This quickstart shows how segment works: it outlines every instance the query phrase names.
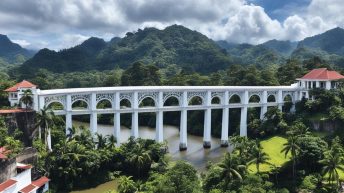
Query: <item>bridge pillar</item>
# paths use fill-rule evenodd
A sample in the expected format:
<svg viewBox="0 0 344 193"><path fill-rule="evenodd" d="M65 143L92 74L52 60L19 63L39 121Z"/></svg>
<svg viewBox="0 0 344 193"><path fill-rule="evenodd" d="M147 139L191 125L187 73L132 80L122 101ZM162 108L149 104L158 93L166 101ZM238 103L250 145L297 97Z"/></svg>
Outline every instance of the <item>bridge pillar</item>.
<svg viewBox="0 0 344 193"><path fill-rule="evenodd" d="M207 91L206 97L205 104L207 108L205 111L204 118L204 132L203 147L206 148L210 148L211 146L211 109L209 108L211 105L211 91Z"/></svg>
<svg viewBox="0 0 344 193"><path fill-rule="evenodd" d="M72 108L71 99L71 95L67 95L66 98L66 108L65 106L66 110L65 108L66 112L66 122L65 120L66 126L66 131L65 129L66 135L67 135L71 134L69 133L69 129L72 128L72 112L71 114Z"/></svg>
<svg viewBox="0 0 344 193"><path fill-rule="evenodd" d="M187 97L187 93L188 92L184 91L182 97L182 104L181 104L183 108L181 112L180 127L180 143L179 147L180 151L184 151L187 150L187 110L184 108L186 108L188 104Z"/></svg>
<svg viewBox="0 0 344 193"><path fill-rule="evenodd" d="M242 99L244 107L241 108L241 112L240 129L240 136L247 136L247 119L248 103L248 91L244 91L244 93Z"/></svg>
<svg viewBox="0 0 344 193"><path fill-rule="evenodd" d="M114 98L114 107L115 111L114 116L114 135L116 139L116 145L119 146L120 144L121 139L120 122L120 112L117 111L120 109L120 97L119 92L116 92Z"/></svg>
<svg viewBox="0 0 344 193"><path fill-rule="evenodd" d="M261 108L260 119L263 120L266 112L267 112L267 96L268 98L267 93L267 91L263 91L262 98L262 104Z"/></svg>
<svg viewBox="0 0 344 193"><path fill-rule="evenodd" d="M222 122L221 139L221 147L228 147L228 133L229 119L228 121L229 115L229 108L225 108L227 107L223 108L222 118ZM224 106L228 105L229 98L229 94L227 90L224 94L224 95L222 103Z"/></svg>
<svg viewBox="0 0 344 193"><path fill-rule="evenodd" d="M283 95L282 90L279 90L278 93L277 101L278 105L278 109L282 111L283 103Z"/></svg>
<svg viewBox="0 0 344 193"><path fill-rule="evenodd" d="M138 92L134 92L133 97L133 108L134 112L132 114L132 121L131 136L135 138L138 138L139 137L139 133L138 128L139 127L138 122L138 110L137 112L138 108Z"/></svg>
<svg viewBox="0 0 344 193"><path fill-rule="evenodd" d="M163 92L159 92L157 102L158 111L156 113L156 141L159 142L163 142L163 111L160 109L163 108Z"/></svg>
<svg viewBox="0 0 344 193"><path fill-rule="evenodd" d="M90 127L92 135L95 135L97 132L97 113L95 112L96 110L96 104L97 106L96 97L96 93L92 93L91 96L91 108L90 123Z"/></svg>

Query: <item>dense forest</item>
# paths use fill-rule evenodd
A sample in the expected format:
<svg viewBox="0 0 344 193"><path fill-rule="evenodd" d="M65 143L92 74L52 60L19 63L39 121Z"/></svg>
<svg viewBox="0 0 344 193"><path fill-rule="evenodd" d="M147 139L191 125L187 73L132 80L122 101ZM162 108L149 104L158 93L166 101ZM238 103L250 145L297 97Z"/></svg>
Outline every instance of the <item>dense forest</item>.
<svg viewBox="0 0 344 193"><path fill-rule="evenodd" d="M70 128L70 135L65 136L63 121L44 109L38 112L37 123L46 133L51 131L54 148L52 152L47 151L45 134L42 138L36 136L33 144L39 151L39 161L35 169L39 173L48 175L52 180L52 191L60 192L89 187L114 179L118 179L118 192L123 193L146 192L182 192L204 192L208 193L237 192L277 193L298 192L337 192L344 175L337 172L344 172L343 147L344 136L338 126L331 132L320 133L314 130L310 120L328 120L337 125L344 124L344 91L340 89L336 91L313 90L312 94L316 100L309 101L303 100L296 104L296 113L291 113L285 108L281 111L274 108L269 109L264 120L260 120L258 109L249 108L248 137L238 137L238 111L229 111L233 121L230 126L231 144L234 150L225 154L219 163L209 163L206 171L198 172L188 163L182 161L172 162L166 150L166 143L159 144L151 140L131 139L119 147L115 146L116 139L112 136L92 135L86 128ZM124 38L114 38L108 42L98 38L90 38L78 46L58 51L43 49L31 58L23 53L14 51L10 58L0 60L0 108L8 108L7 95L2 90L25 78L43 89L105 86L176 85L267 85L288 85L312 69L323 67L343 72L344 61L343 57L344 36L343 29L337 28L299 42L272 40L259 45L233 44L223 41L216 42L197 32L181 26L174 25L162 30L148 28L134 32L128 32ZM19 130L9 135L4 120L0 120L0 146L7 146L11 151L12 158L23 148L22 139L23 135ZM194 111L189 114L188 132L195 135L203 135L203 113ZM271 163L275 159L265 151L264 145L269 140L279 140L280 150L276 141L272 144L278 150L274 154L283 154L281 164ZM222 111L213 111L212 116L212 136L220 137ZM155 127L154 115L140 116L140 124ZM179 125L178 115L165 115L164 124ZM113 124L113 117L103 116L98 117L99 123ZM129 126L131 117L123 117L123 124ZM13 61L13 55L23 59ZM333 42L334 47L329 47L328 41ZM21 66L17 61L25 61Z"/></svg>

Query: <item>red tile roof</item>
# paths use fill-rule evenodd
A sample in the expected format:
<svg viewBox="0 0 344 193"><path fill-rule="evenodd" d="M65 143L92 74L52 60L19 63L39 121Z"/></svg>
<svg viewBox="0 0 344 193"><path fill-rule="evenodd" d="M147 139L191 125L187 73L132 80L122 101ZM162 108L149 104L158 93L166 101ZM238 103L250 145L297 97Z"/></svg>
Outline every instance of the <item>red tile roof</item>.
<svg viewBox="0 0 344 193"><path fill-rule="evenodd" d="M17 168L20 169L24 169L25 170L30 169L33 167L30 165L17 165Z"/></svg>
<svg viewBox="0 0 344 193"><path fill-rule="evenodd" d="M1 193L7 189L11 187L17 183L17 181L12 179L10 179L0 184L0 193Z"/></svg>
<svg viewBox="0 0 344 193"><path fill-rule="evenodd" d="M10 114L15 113L26 112L26 111L26 109L0 109L0 114ZM31 112L33 110L28 110L27 112Z"/></svg>
<svg viewBox="0 0 344 193"><path fill-rule="evenodd" d="M335 71L330 71L326 69L328 68L320 68L318 69L314 69L305 75L301 78L298 79L311 79L328 80L333 80L344 79L344 76L339 73Z"/></svg>
<svg viewBox="0 0 344 193"><path fill-rule="evenodd" d="M18 192L23 193L29 193L36 189L40 188L32 184L29 184L29 185L25 187Z"/></svg>
<svg viewBox="0 0 344 193"><path fill-rule="evenodd" d="M9 153L11 152L8 150L7 151L5 147L0 147L0 159L7 159L7 156L5 156Z"/></svg>
<svg viewBox="0 0 344 193"><path fill-rule="evenodd" d="M39 179L32 182L32 184L34 184L36 186L40 187L44 185L45 184L51 180L44 176L40 178Z"/></svg>
<svg viewBox="0 0 344 193"><path fill-rule="evenodd" d="M9 88L8 88L5 90L3 91L10 92L15 92L19 89L17 88L28 88L37 87L37 86L28 81L24 80L22 82L18 83L15 85Z"/></svg>

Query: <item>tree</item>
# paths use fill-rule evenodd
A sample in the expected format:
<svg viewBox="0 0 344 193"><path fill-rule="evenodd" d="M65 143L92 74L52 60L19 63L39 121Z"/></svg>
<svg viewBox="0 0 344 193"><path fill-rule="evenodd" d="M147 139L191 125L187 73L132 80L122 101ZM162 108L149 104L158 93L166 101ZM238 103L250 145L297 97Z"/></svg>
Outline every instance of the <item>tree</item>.
<svg viewBox="0 0 344 193"><path fill-rule="evenodd" d="M151 161L150 152L142 147L142 145L138 143L134 148L131 156L129 159L129 161L134 169L135 167L136 169L138 178L139 177L141 177L142 173L142 171L151 165Z"/></svg>
<svg viewBox="0 0 344 193"><path fill-rule="evenodd" d="M221 171L222 179L224 179L225 180L227 187L231 181L235 179L242 181L243 178L242 175L245 171L246 170L246 166L240 163L240 161L239 157L230 153L226 153L224 157L224 158L219 165L219 167L223 170Z"/></svg>
<svg viewBox="0 0 344 193"><path fill-rule="evenodd" d="M234 147L234 151L238 151L240 157L245 161L249 161L250 158L249 157L252 150L254 146L254 142L251 140L250 140L245 136L238 136L238 135L230 138L230 142Z"/></svg>
<svg viewBox="0 0 344 193"><path fill-rule="evenodd" d="M329 184L332 184L333 181L336 181L337 188L340 184L339 183L339 176L338 172L339 170L343 172L344 172L344 168L341 164L343 163L343 158L338 154L332 154L331 152L327 152L325 157L324 159L319 161L320 163L324 165L322 171L323 175L328 175L328 180Z"/></svg>
<svg viewBox="0 0 344 193"><path fill-rule="evenodd" d="M22 97L20 98L20 102L24 103L26 111L30 108L33 103L32 92L30 89L26 89L28 90L24 90Z"/></svg>
<svg viewBox="0 0 344 193"><path fill-rule="evenodd" d="M43 129L44 137L44 142L50 151L51 149L51 126L55 124L54 123L55 115L53 111L48 108L49 107L44 106L36 115L36 128L38 127L39 131L39 135L41 138L41 129ZM36 134L36 130L33 132L33 136L35 132Z"/></svg>
<svg viewBox="0 0 344 193"><path fill-rule="evenodd" d="M118 192L121 193L135 193L137 190L135 183L131 178L132 178L131 176L127 177L128 176L121 176L119 179L118 184L119 182L118 188Z"/></svg>
<svg viewBox="0 0 344 193"><path fill-rule="evenodd" d="M256 140L256 143L252 153L253 158L249 163L249 164L253 163L255 164L257 169L257 173L260 173L260 167L259 169L260 164L271 164L267 161L270 159L267 153L263 152L263 149L260 144L258 140Z"/></svg>
<svg viewBox="0 0 344 193"><path fill-rule="evenodd" d="M293 161L292 168L293 181L295 177L295 171L296 159L299 152L300 148L297 143L297 139L299 139L294 135L290 135L288 136L288 140L284 145L283 143L284 148L281 151L281 153L285 153L285 156L286 158L289 152L291 153L292 163Z"/></svg>

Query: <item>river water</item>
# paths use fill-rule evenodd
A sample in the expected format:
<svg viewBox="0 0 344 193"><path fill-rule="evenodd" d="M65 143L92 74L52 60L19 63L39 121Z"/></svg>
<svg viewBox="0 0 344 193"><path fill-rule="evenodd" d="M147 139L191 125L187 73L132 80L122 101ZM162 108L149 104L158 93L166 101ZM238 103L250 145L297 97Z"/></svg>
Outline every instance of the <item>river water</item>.
<svg viewBox="0 0 344 193"><path fill-rule="evenodd" d="M232 149L229 147L225 148L220 146L220 139L211 137L211 149L203 149L203 137L188 134L187 138L188 142L188 146L186 151L179 151L179 130L177 127L169 125L164 125L164 140L166 140L168 144L169 152L173 160L185 160L191 163L197 170L201 171L205 169L206 164L208 161L217 162L221 159L224 153L229 151ZM145 139L155 139L155 128L152 128L144 126L139 126L139 137ZM105 135L113 135L113 126L107 125L98 124L98 133ZM121 125L121 143L125 142L130 136L130 129ZM89 129L89 123L73 121L73 125L77 126L82 125Z"/></svg>
<svg viewBox="0 0 344 193"><path fill-rule="evenodd" d="M186 151L179 151L179 130L176 126L164 125L164 140L166 140L168 144L169 152L171 156L172 160L185 160L189 162L199 171L203 171L205 168L208 161L216 162L220 161L224 153L231 150L230 146L225 148L220 147L220 139L211 137L211 149L203 149L203 137L188 134L187 138L188 140L188 146ZM74 191L71 193L102 193L108 190L112 190L116 189L117 184L115 180L102 184L94 188L78 191ZM146 139L155 139L155 128L140 126L139 129L139 137ZM112 135L113 131L113 126L107 125L98 124L98 133L105 135ZM121 125L121 143L125 142L130 136L130 129ZM73 121L73 125L78 126L82 125L89 129L89 123Z"/></svg>

